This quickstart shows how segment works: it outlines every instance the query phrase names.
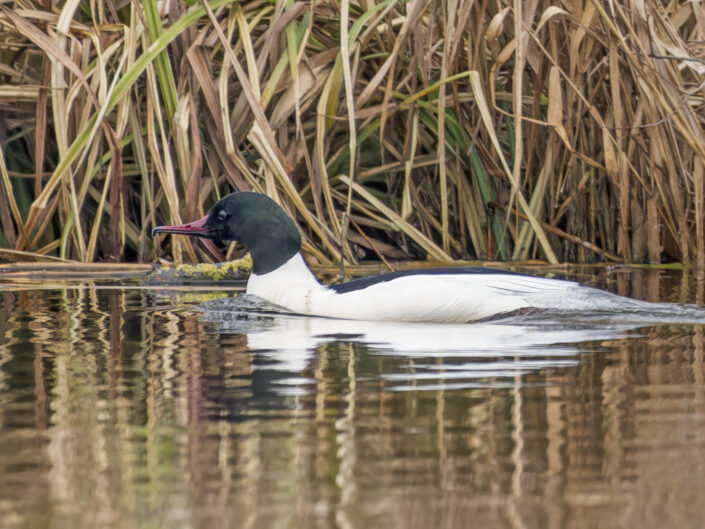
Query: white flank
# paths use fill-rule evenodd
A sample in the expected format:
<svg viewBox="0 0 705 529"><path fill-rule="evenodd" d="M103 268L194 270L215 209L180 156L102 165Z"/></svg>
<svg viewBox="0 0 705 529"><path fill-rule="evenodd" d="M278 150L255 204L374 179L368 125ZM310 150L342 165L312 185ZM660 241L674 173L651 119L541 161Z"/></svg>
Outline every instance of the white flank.
<svg viewBox="0 0 705 529"><path fill-rule="evenodd" d="M389 281L373 284L365 288L344 293L338 293L320 284L307 266L301 255L297 254L276 270L262 275L251 274L246 292L296 313L344 319L411 322L460 323L475 321L524 308L572 308L575 299L586 300L593 293L598 293L603 300L616 296L567 281L488 272L487 274L423 274L400 277Z"/></svg>

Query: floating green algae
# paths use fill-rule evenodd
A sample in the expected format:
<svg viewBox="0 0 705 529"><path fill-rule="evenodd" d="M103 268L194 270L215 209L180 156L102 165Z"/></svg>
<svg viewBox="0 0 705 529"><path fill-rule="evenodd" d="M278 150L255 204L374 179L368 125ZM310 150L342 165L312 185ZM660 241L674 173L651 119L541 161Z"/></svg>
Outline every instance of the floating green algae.
<svg viewBox="0 0 705 529"><path fill-rule="evenodd" d="M189 264L183 264L156 268L154 271L147 279L148 283L161 282L208 281L245 280L250 274L252 267L252 260L249 254L242 258L232 261L221 263L201 263L193 265Z"/></svg>

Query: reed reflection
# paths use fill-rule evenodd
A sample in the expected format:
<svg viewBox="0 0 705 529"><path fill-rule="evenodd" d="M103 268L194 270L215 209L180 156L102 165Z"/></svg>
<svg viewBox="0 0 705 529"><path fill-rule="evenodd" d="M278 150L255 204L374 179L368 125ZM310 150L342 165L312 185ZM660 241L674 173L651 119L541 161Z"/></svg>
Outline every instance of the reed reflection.
<svg viewBox="0 0 705 529"><path fill-rule="evenodd" d="M352 526L455 527L469 523L495 526L562 527L697 525L705 510L705 493L700 485L705 474L705 400L702 325L572 327L479 327L474 335L455 337L448 327L439 339L423 329L394 332L373 326L323 328L321 323L283 321L235 332L203 320L191 302L140 291L69 290L0 293L0 516L7 527L137 527L142 525L203 527Z"/></svg>

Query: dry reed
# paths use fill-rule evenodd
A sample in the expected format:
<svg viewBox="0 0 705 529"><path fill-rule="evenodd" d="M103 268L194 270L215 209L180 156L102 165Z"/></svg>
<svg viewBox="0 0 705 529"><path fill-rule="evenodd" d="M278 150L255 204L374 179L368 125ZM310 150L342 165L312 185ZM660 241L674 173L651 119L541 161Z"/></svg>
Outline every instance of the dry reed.
<svg viewBox="0 0 705 529"><path fill-rule="evenodd" d="M90 2L70 0L58 6L18 0L0 6L0 244L20 259L29 254L81 260L153 260L157 254L149 233L154 224L188 221L203 215L216 199L233 190L251 189L272 195L299 222L307 255L319 264L428 257L442 261L461 258L566 261L684 262L705 265L704 189L705 141L705 14L698 2L638 0L605 3L592 0L490 3L485 0L396 0L338 3L201 1L191 7L181 2ZM176 260L220 260L234 253L174 237L168 249Z"/></svg>

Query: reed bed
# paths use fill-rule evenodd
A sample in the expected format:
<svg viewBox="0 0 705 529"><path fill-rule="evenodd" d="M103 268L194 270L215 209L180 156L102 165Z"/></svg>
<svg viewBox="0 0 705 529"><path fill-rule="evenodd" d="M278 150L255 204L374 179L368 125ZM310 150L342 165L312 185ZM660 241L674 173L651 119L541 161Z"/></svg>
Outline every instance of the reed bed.
<svg viewBox="0 0 705 529"><path fill-rule="evenodd" d="M242 252L234 245L224 249L174 236L156 248L149 232L154 225L198 219L220 197L234 190L255 190L272 196L299 222L308 258L324 266L365 260L454 259L639 262L677 262L705 265L703 168L705 164L705 9L700 1L607 1L366 0L333 2L200 0L192 5L177 1L39 2L0 1L0 246L11 250L2 256L49 256L80 261L150 261L168 252L175 261L220 261Z"/></svg>

